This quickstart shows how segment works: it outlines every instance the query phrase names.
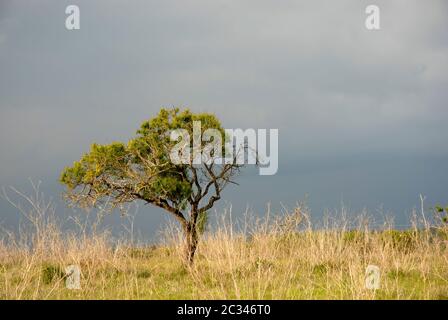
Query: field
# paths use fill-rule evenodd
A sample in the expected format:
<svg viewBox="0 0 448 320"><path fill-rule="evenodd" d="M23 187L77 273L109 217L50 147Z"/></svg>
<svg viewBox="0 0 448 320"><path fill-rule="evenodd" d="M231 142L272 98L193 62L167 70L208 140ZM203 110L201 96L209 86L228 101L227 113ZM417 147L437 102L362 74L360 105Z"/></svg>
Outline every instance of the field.
<svg viewBox="0 0 448 320"><path fill-rule="evenodd" d="M379 231L370 230L368 219L359 218L355 229L343 218L328 219L317 228L311 224L306 207L302 206L277 216L268 216L263 219L248 219L242 228L238 229L224 217L214 230L203 233L194 265L190 266L183 262L184 250L181 233L173 226L167 229L160 244L148 246L111 238L108 232L82 228L81 232L67 234L62 231L50 207L36 200L30 211L23 211L30 223L18 236L3 230L0 245L0 299L7 299L448 299L448 231L444 228L414 228L398 231L386 225ZM82 271L80 291L66 289L64 268L72 264L80 265ZM365 288L365 269L370 264L378 266L381 272L380 287L377 291Z"/></svg>

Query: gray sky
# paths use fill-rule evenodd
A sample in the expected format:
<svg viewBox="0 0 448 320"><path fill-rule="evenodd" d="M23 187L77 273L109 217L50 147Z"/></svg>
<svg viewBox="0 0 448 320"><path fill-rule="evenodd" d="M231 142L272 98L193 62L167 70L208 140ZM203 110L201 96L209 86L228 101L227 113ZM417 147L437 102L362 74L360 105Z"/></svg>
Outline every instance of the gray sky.
<svg viewBox="0 0 448 320"><path fill-rule="evenodd" d="M407 213L418 204L418 193L427 194L429 206L439 202L447 204L448 152L447 147L448 95L448 2L442 0L344 1L248 1L74 1L1 1L0 6L0 185L28 188L27 179L42 180L45 192L58 200L62 189L57 182L60 171L87 151L92 142L104 143L131 138L142 121L155 115L162 106L184 106L196 111L215 112L226 128L279 128L279 173L273 177L259 176L250 168L240 179L241 185L226 192L222 206L232 202L235 216L249 206L260 213L269 201L277 209L280 203L291 206L309 193L309 204L317 217L326 209L339 208L341 200L355 212L367 206L374 215L379 206L394 214L397 221L405 223ZM162 212L145 206L140 208L139 219L142 232L156 230L163 218ZM368 4L377 4L381 10L381 31L369 31L364 27L365 9ZM81 30L69 31L65 29L65 7L70 4L78 4L81 12ZM16 220L12 209L0 199L0 220L7 224Z"/></svg>

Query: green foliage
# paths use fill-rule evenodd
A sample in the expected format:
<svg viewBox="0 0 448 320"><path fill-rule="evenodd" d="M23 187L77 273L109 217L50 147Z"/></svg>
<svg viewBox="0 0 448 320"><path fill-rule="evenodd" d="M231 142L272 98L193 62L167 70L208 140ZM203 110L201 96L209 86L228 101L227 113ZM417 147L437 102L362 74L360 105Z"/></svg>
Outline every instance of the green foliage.
<svg viewBox="0 0 448 320"><path fill-rule="evenodd" d="M365 232L358 230L348 230L350 231L346 231L343 235L343 241L346 243L358 243L363 242L366 236Z"/></svg>
<svg viewBox="0 0 448 320"><path fill-rule="evenodd" d="M60 180L70 188L72 189L81 184L95 183L96 178L106 175L113 175L118 178L126 176L124 174L126 167L128 154L124 145L120 143L113 143L109 145L104 145L92 144L90 153L84 155L79 162L74 162L73 167L65 169L62 174Z"/></svg>
<svg viewBox="0 0 448 320"><path fill-rule="evenodd" d="M406 251L412 250L415 246L419 236L414 230L387 230L381 233L381 239L384 244L390 245L394 248L399 250Z"/></svg>
<svg viewBox="0 0 448 320"><path fill-rule="evenodd" d="M155 254L154 251L158 248L154 245L148 245L150 246L136 247L131 247L126 250L126 254L133 258L148 258L154 255Z"/></svg>
<svg viewBox="0 0 448 320"><path fill-rule="evenodd" d="M55 265L47 264L42 267L42 280L44 284L49 284L54 281L59 279L63 279L65 277L65 273L64 272L59 266Z"/></svg>
<svg viewBox="0 0 448 320"><path fill-rule="evenodd" d="M419 281L420 276L418 272L416 271L408 270L404 270L400 268L399 268L388 271L386 274L387 277L391 279L408 280Z"/></svg>
<svg viewBox="0 0 448 320"><path fill-rule="evenodd" d="M203 211L198 214L198 216L196 226L197 230L199 234L203 234L206 230L208 225L208 213L205 211Z"/></svg>
<svg viewBox="0 0 448 320"><path fill-rule="evenodd" d="M331 270L343 268L341 267L343 266L330 261L328 261L326 262L320 263L312 266L312 274L317 275L324 275L331 271Z"/></svg>
<svg viewBox="0 0 448 320"><path fill-rule="evenodd" d="M142 270L137 272L137 278L142 278L146 279L151 277L152 274L151 273L149 270Z"/></svg>
<svg viewBox="0 0 448 320"><path fill-rule="evenodd" d="M434 209L437 214L441 217L441 219L444 223L448 223L448 206L445 207L445 208L439 205L436 205Z"/></svg>
<svg viewBox="0 0 448 320"><path fill-rule="evenodd" d="M84 200L90 200L87 206L93 206L98 201L108 197L113 199L112 204L116 205L138 199L145 200L156 204L165 201L180 209L185 208L185 201L192 193L194 186L192 178L191 166L187 164L173 164L170 160L170 151L177 142L170 140L170 132L175 129L186 129L193 139L193 121L201 121L202 132L207 129L218 129L224 135L224 130L219 121L214 115L206 113L194 114L187 109L181 112L177 109L162 109L156 117L148 121L143 122L135 137L126 144L117 142L107 145L93 144L89 152L62 172L60 181L67 186L69 194L85 194Z"/></svg>

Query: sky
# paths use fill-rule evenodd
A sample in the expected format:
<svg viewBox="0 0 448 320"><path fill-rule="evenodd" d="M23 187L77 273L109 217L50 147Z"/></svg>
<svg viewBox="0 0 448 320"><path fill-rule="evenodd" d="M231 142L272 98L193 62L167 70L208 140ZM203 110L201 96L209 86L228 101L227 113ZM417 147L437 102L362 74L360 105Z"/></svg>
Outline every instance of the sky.
<svg viewBox="0 0 448 320"><path fill-rule="evenodd" d="M231 206L234 217L248 209L262 216L269 202L274 212L284 207L293 208L296 202L306 198L314 216L319 217L327 210L339 210L342 204L356 215L365 208L373 215L390 214L398 224L406 224L411 210L419 205L419 194L426 195L426 206L447 203L448 159L448 89L448 2L443 0L343 1L255 0L116 1L112 0L66 1L55 0L23 1L1 0L0 5L0 187L13 186L25 192L30 192L29 179L42 182L42 191L54 200L60 213L68 211L61 199L62 187L58 182L60 171L89 150L90 144L126 141L133 137L141 122L155 116L161 107L187 107L196 112L211 112L216 114L225 128L274 128L279 130L279 170L275 176L259 176L254 168L248 168L238 180L240 186L230 186L217 208L218 213ZM140 205L136 221L141 234L150 236L165 223L167 216L162 210ZM80 6L81 29L69 31L65 27L65 8L72 4ZM18 213L4 199L0 199L0 224L10 226L18 224ZM380 9L380 30L365 29L366 6L375 3ZM108 221L115 226L122 224L120 218L115 216Z"/></svg>

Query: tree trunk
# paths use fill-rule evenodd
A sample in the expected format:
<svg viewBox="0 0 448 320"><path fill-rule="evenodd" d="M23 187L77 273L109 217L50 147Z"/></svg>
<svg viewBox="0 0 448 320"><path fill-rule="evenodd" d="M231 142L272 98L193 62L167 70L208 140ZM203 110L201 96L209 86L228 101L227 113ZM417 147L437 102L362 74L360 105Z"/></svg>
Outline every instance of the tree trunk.
<svg viewBox="0 0 448 320"><path fill-rule="evenodd" d="M189 223L186 226L185 230L186 242L186 260L189 265L192 265L194 260L194 256L197 248L198 242L198 236L195 224Z"/></svg>

